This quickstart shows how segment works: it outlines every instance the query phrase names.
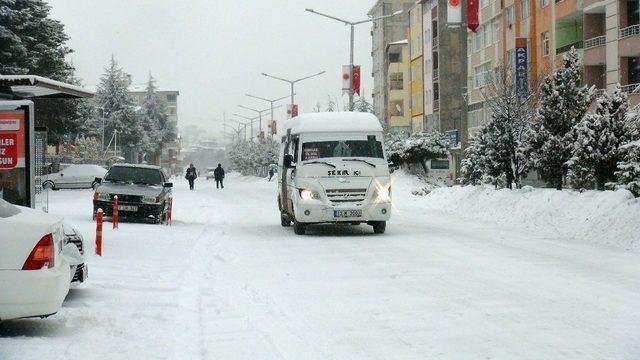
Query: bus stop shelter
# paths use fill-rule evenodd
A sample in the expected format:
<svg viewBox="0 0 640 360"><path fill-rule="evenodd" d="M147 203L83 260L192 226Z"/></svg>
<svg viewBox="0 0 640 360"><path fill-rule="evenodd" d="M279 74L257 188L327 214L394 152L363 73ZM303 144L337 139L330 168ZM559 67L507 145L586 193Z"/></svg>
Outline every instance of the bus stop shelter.
<svg viewBox="0 0 640 360"><path fill-rule="evenodd" d="M26 75L0 75L0 198L17 205L35 208L41 206L46 209L40 178L44 175L46 150L46 133L36 132L35 123L36 110L33 100L38 98L57 99L76 99L93 97L94 93L81 87L38 76Z"/></svg>

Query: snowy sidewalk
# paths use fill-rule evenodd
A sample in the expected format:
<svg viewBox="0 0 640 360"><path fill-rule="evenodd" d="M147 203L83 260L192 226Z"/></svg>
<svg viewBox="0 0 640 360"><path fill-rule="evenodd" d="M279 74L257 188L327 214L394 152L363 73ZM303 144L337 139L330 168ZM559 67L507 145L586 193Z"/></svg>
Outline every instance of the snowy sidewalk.
<svg viewBox="0 0 640 360"><path fill-rule="evenodd" d="M181 182L176 183L174 227L124 223L117 232L105 231L105 258L91 258L89 282L71 292L61 312L50 319L14 321L0 324L0 360L13 359L269 359L637 359L640 355L640 260L639 254L592 244L571 242L467 221L427 206L424 198L410 196L408 186L400 185L394 189L397 210L384 236L373 236L370 227L311 227L309 236L296 237L291 229L280 228L275 182L230 176L224 191L215 190L215 185L199 180L193 193ZM64 214L90 239L94 229L91 220L91 193L86 191L54 192L52 211Z"/></svg>

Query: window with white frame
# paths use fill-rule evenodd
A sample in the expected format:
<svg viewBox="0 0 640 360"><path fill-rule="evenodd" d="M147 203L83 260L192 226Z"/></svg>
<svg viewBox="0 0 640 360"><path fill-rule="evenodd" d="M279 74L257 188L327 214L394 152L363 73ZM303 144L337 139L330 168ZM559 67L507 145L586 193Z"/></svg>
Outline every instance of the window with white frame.
<svg viewBox="0 0 640 360"><path fill-rule="evenodd" d="M506 12L506 19L507 25L511 25L514 24L515 19L514 18L514 8L512 4L511 6L507 7Z"/></svg>
<svg viewBox="0 0 640 360"><path fill-rule="evenodd" d="M550 32L546 31L541 34L541 38L542 50L543 56L549 56L550 54L550 42L549 33Z"/></svg>
<svg viewBox="0 0 640 360"><path fill-rule="evenodd" d="M530 15L530 0L520 0L521 19L525 19L529 17Z"/></svg>
<svg viewBox="0 0 640 360"><path fill-rule="evenodd" d="M491 62L486 63L479 66L475 67L474 72L474 87L477 88L483 87L487 85L489 81L491 73Z"/></svg>
<svg viewBox="0 0 640 360"><path fill-rule="evenodd" d="M475 32L474 41L475 41L474 46L474 50L477 52L484 48L484 27L482 27L484 26L478 27L476 34Z"/></svg>
<svg viewBox="0 0 640 360"><path fill-rule="evenodd" d="M483 38L484 47L488 47L492 45L492 37L491 32L492 34L492 28L490 23L489 23L482 26L483 28L484 40Z"/></svg>

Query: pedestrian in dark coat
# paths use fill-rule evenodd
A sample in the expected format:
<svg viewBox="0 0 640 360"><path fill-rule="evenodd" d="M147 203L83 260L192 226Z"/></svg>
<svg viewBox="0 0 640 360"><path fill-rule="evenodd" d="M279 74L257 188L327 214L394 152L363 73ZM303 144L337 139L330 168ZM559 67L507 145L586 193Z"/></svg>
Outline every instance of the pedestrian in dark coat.
<svg viewBox="0 0 640 360"><path fill-rule="evenodd" d="M187 170L185 178L188 180L189 184L190 190L194 190L195 179L196 180L198 176L197 174L197 170L193 164L190 164L189 168Z"/></svg>
<svg viewBox="0 0 640 360"><path fill-rule="evenodd" d="M225 175L224 169L222 168L221 164L218 164L218 166L214 171L214 176L216 183L216 188L220 188L224 189L224 185L223 182Z"/></svg>

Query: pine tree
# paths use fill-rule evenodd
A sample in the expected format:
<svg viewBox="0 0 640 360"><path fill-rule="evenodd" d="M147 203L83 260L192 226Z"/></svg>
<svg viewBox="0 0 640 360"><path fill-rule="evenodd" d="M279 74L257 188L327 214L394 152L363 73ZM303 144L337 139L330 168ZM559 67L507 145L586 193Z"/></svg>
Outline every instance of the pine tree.
<svg viewBox="0 0 640 360"><path fill-rule="evenodd" d="M598 99L595 113L586 115L576 127L576 140L574 144L573 156L569 162L571 172L570 176L577 187L584 188L595 181L598 189L604 190L606 183L616 181L615 173L617 169L617 165L622 159L621 146L627 142L635 140L632 134L627 133L627 116L629 112L629 106L627 97L618 84L611 95L605 93Z"/></svg>
<svg viewBox="0 0 640 360"><path fill-rule="evenodd" d="M449 155L449 151L451 144L448 136L439 132L430 132L428 133L417 133L412 135L406 140L404 153L402 157L406 163L420 164L425 172L426 174L428 170L426 163L427 161L446 157Z"/></svg>
<svg viewBox="0 0 640 360"><path fill-rule="evenodd" d="M354 105L354 110L357 112L373 113L373 105L367 101L365 97L364 96L360 96L356 101Z"/></svg>
<svg viewBox="0 0 640 360"><path fill-rule="evenodd" d="M123 149L128 161L135 161L135 153L142 148L143 129L135 110L134 101L128 91L131 82L130 76L123 71L118 65L114 58L112 58L109 65L104 74L98 87L95 99L98 112L105 122L105 141L108 142L117 131L118 146Z"/></svg>
<svg viewBox="0 0 640 360"><path fill-rule="evenodd" d="M76 140L75 144L76 148L76 152L79 157L83 159L97 160L102 158L101 143L96 138L92 137L81 137Z"/></svg>
<svg viewBox="0 0 640 360"><path fill-rule="evenodd" d="M479 132L470 138L468 146L464 151L465 156L461 163L461 182L465 185L479 185L485 182L487 165L486 148L487 145L486 140L485 128L481 128Z"/></svg>
<svg viewBox="0 0 640 360"><path fill-rule="evenodd" d="M165 138L165 133L169 124L166 102L158 96L155 80L150 73L147 85L145 98L140 110L140 120L144 133L142 149L147 152L157 156L162 149L163 145L166 144L166 140L173 141L169 137Z"/></svg>
<svg viewBox="0 0 640 360"><path fill-rule="evenodd" d="M623 146L621 150L624 154L623 160L618 163L618 170L616 173L618 183L633 193L636 197L640 197L640 140L629 143Z"/></svg>
<svg viewBox="0 0 640 360"><path fill-rule="evenodd" d="M568 167L567 163L573 155L574 127L585 115L592 100L592 90L581 84L580 64L577 51L572 48L564 57L564 68L559 70L544 80L541 89L540 107L534 122L529 143L534 166L543 180L560 191L563 187L563 182L568 172Z"/></svg>
<svg viewBox="0 0 640 360"><path fill-rule="evenodd" d="M29 74L42 76L78 85L79 81L74 76L74 68L65 58L73 51L65 45L69 38L65 33L63 23L49 18L50 7L44 0L0 0L0 74L9 75L25 75ZM78 108L78 102L74 100L48 99L35 99L37 111L36 121L38 126L46 126L49 130L48 139L50 143L58 143L66 141L76 134L82 119L77 118Z"/></svg>

